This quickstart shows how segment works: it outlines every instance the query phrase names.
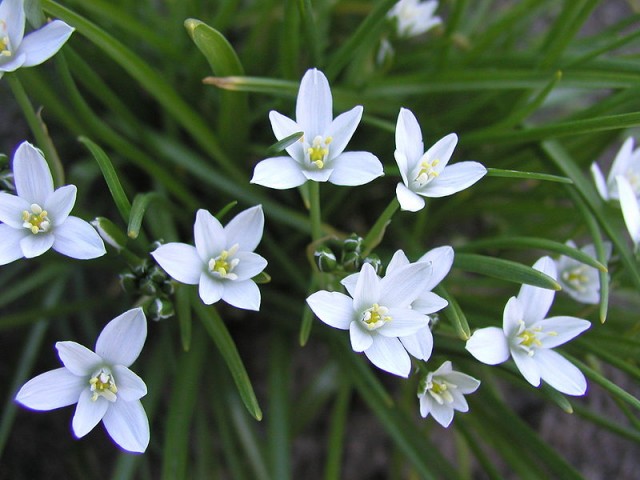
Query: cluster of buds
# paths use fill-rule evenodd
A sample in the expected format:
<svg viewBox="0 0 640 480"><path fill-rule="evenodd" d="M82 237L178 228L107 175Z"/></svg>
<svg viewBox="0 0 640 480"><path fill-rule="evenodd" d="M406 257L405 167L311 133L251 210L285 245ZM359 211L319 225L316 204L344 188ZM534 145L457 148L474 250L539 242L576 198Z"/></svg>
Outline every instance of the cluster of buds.
<svg viewBox="0 0 640 480"><path fill-rule="evenodd" d="M370 264L378 274L382 269L382 265L378 256L374 254L363 256L363 238L353 234L341 241L332 240L327 244L320 245L314 252L314 257L317 268L322 272L327 273L351 273L358 272L364 264ZM339 260L336 253L339 252Z"/></svg>

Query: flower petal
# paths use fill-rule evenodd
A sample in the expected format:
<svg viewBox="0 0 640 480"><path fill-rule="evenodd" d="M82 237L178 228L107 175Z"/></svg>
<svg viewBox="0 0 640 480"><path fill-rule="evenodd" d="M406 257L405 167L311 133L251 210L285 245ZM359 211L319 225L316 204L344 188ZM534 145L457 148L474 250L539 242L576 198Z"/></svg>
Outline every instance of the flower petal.
<svg viewBox="0 0 640 480"><path fill-rule="evenodd" d="M457 386L457 391L464 394L467 394L475 392L478 389L481 382L473 377L469 375L456 371L452 371L446 375L446 380L447 380Z"/></svg>
<svg viewBox="0 0 640 480"><path fill-rule="evenodd" d="M463 190L474 184L484 176L487 172L486 168L478 162L466 161L450 165L441 172L439 176L418 190L416 192L427 197L436 198L447 196Z"/></svg>
<svg viewBox="0 0 640 480"><path fill-rule="evenodd" d="M290 157L276 157L266 159L261 161L255 166L253 176L250 182L256 184L275 189L287 189L297 187L306 182L307 178L302 172L300 164Z"/></svg>
<svg viewBox="0 0 640 480"><path fill-rule="evenodd" d="M260 291L256 283L251 280L247 280L243 281L233 281L225 282L222 296L222 300L231 305L237 308L255 311L259 311L261 302L261 296Z"/></svg>
<svg viewBox="0 0 640 480"><path fill-rule="evenodd" d="M387 275L380 282L380 292L379 303L388 307L408 307L424 290L432 271L432 267L430 263L418 262L402 267Z"/></svg>
<svg viewBox="0 0 640 480"><path fill-rule="evenodd" d="M424 148L420 126L414 114L409 110L405 108L401 108L398 116L395 133L396 150L401 152L404 156L406 161L412 165L418 162L424 152Z"/></svg>
<svg viewBox="0 0 640 480"><path fill-rule="evenodd" d="M199 295L201 299L206 305L210 305L219 301L223 296L225 288L225 283L231 283L229 282L224 282L213 277L207 272L201 272L199 282Z"/></svg>
<svg viewBox="0 0 640 480"><path fill-rule="evenodd" d="M275 111L270 111L269 117L274 134L278 141L283 139L298 132L304 132L303 128L291 119ZM304 147L302 141L297 141L286 148L287 153L293 158L301 161L304 157Z"/></svg>
<svg viewBox="0 0 640 480"><path fill-rule="evenodd" d="M20 244L21 240L32 233L25 229L16 229L4 224L0 224L0 266L7 264L24 257Z"/></svg>
<svg viewBox="0 0 640 480"><path fill-rule="evenodd" d="M41 374L28 381L18 392L16 396L16 401L29 408L34 410L45 411L59 408L74 404L78 401L81 391L88 386L87 379L74 375L66 368L62 367Z"/></svg>
<svg viewBox="0 0 640 480"><path fill-rule="evenodd" d="M379 368L392 374L404 377L408 377L411 370L411 361L409 356L399 340L396 338L389 338L378 335L376 335L371 346L364 352L371 362Z"/></svg>
<svg viewBox="0 0 640 480"><path fill-rule="evenodd" d="M196 219L194 225L194 235L195 247L202 262L207 265L210 260L220 255L222 251L232 246L228 244L226 233L220 222L208 211L203 209L199 209L196 214Z"/></svg>
<svg viewBox="0 0 640 480"><path fill-rule="evenodd" d="M442 138L426 151L420 160L422 161L426 160L430 163L438 159L438 164L433 166L434 170L441 175L444 175L443 171L444 171L450 159L457 144L458 138L455 133L451 133ZM470 163L468 162L460 162L463 163ZM440 175L437 180L440 180Z"/></svg>
<svg viewBox="0 0 640 480"><path fill-rule="evenodd" d="M424 361L428 361L431 355L433 348L433 336L429 327L428 326L418 330L415 334L401 337L399 339L404 347L408 352L408 353L416 358Z"/></svg>
<svg viewBox="0 0 640 480"><path fill-rule="evenodd" d="M525 284L523 284L517 296L519 302L522 307L523 313L523 319L527 325L529 325L543 319L548 312L555 297L555 291ZM557 278L557 272L555 263L550 257L546 256L539 259L533 266L533 268L555 279Z"/></svg>
<svg viewBox="0 0 640 480"><path fill-rule="evenodd" d="M17 194L28 202L37 204L43 206L48 198L53 192L53 181L51 173L45 159L40 152L34 146L27 142L22 142L14 154L13 167L15 185Z"/></svg>
<svg viewBox="0 0 640 480"><path fill-rule="evenodd" d="M605 180L604 176L598 165L594 162L591 166L590 170L597 190L602 199L606 201L609 200L609 194L607 184Z"/></svg>
<svg viewBox="0 0 640 480"><path fill-rule="evenodd" d="M61 20L54 20L41 28L28 34L23 40L20 45L17 52L19 54L24 54L26 58L23 64L24 67L29 67L41 64L58 52L73 32L74 29Z"/></svg>
<svg viewBox="0 0 640 480"><path fill-rule="evenodd" d="M358 278L359 278L359 272L348 275L339 282L345 287L348 294L352 297L354 297Z"/></svg>
<svg viewBox="0 0 640 480"><path fill-rule="evenodd" d="M359 275L353 299L353 309L357 312L361 312L369 308L371 308L374 303L378 303L381 293L380 280L372 266L366 262L362 267Z"/></svg>
<svg viewBox="0 0 640 480"><path fill-rule="evenodd" d="M611 165L611 168L607 180L608 185L614 184L616 176L625 175L630 170L633 151L634 143L634 137L628 137L623 144L617 153Z"/></svg>
<svg viewBox="0 0 640 480"><path fill-rule="evenodd" d="M523 320L524 315L521 303L520 303L516 297L511 297L508 301L503 312L503 326L502 328L505 336L509 339L513 338L517 334Z"/></svg>
<svg viewBox="0 0 640 480"><path fill-rule="evenodd" d="M62 254L72 258L83 260L97 258L104 255L106 251L103 241L95 229L87 222L77 217L72 216L68 216L64 223L54 228L54 238L53 249Z"/></svg>
<svg viewBox="0 0 640 480"><path fill-rule="evenodd" d="M128 367L137 359L144 345L147 334L147 322L142 308L138 307L127 311L116 317L107 324L97 338L95 352L112 365L121 365Z"/></svg>
<svg viewBox="0 0 640 480"><path fill-rule="evenodd" d="M392 257L387 266L386 271L386 275L393 273L397 269L404 267L410 264L410 263L405 253L401 250L397 250Z"/></svg>
<svg viewBox="0 0 640 480"><path fill-rule="evenodd" d="M428 315L439 311L447 307L448 303L447 301L438 295L432 292L427 292L420 295L411 305L413 309L421 313Z"/></svg>
<svg viewBox="0 0 640 480"><path fill-rule="evenodd" d="M7 33L12 44L15 48L22 42L25 25L25 14L23 0L5 0L0 3L0 20L2 20L6 23Z"/></svg>
<svg viewBox="0 0 640 480"><path fill-rule="evenodd" d="M60 359L65 367L73 374L82 377L89 377L97 367L104 363L103 358L86 347L73 341L62 341L55 344Z"/></svg>
<svg viewBox="0 0 640 480"><path fill-rule="evenodd" d="M454 259L454 249L450 246L440 246L429 251L419 258L417 262L431 262L433 268L430 281L426 287L430 290L440 283L448 274L452 266Z"/></svg>
<svg viewBox="0 0 640 480"><path fill-rule="evenodd" d="M23 237L20 241L20 247L25 258L33 258L41 255L50 249L54 242L55 238L52 233L41 233L36 235L32 234Z"/></svg>
<svg viewBox="0 0 640 480"><path fill-rule="evenodd" d="M409 172L413 169L413 166L409 164L409 161L404 153L399 150L394 150L394 157L398 166L402 181L405 185L409 185L408 176Z"/></svg>
<svg viewBox="0 0 640 480"><path fill-rule="evenodd" d="M91 431L103 418L110 406L110 402L100 395L94 402L92 399L92 393L88 387L81 391L75 412L72 422L73 432L77 438L81 438Z"/></svg>
<svg viewBox="0 0 640 480"><path fill-rule="evenodd" d="M136 400L130 402L118 401L112 404L104 416L103 421L105 427L110 436L119 446L128 451L138 453L144 452L148 446L150 438L149 425L146 413L140 401Z"/></svg>
<svg viewBox="0 0 640 480"><path fill-rule="evenodd" d="M429 394L423 394L419 395L420 409L420 413L423 418L425 418L430 414L433 403L434 403Z"/></svg>
<svg viewBox="0 0 640 480"><path fill-rule="evenodd" d="M620 204L625 222L630 236L635 245L640 244L640 205L631 186L626 178L622 176L616 177L616 181L620 198Z"/></svg>
<svg viewBox="0 0 640 480"><path fill-rule="evenodd" d="M233 271L238 277L234 282L242 281L250 279L262 272L267 265L267 261L261 256L252 252L240 252L235 257L240 261Z"/></svg>
<svg viewBox="0 0 640 480"><path fill-rule="evenodd" d="M389 308L388 314L393 319L386 323L376 331L381 335L387 337L400 337L414 334L419 330L429 325L429 318L425 315L410 308Z"/></svg>
<svg viewBox="0 0 640 480"><path fill-rule="evenodd" d="M262 239L264 226L264 214L261 205L257 205L241 212L228 222L224 229L227 241L227 248L237 244L239 245L239 251L253 252Z"/></svg>
<svg viewBox="0 0 640 480"><path fill-rule="evenodd" d="M128 368L121 365L114 365L111 369L116 385L118 401L131 401L139 399L147 394L147 389L146 385L142 379Z"/></svg>
<svg viewBox="0 0 640 480"><path fill-rule="evenodd" d="M201 274L204 268L204 265L195 247L187 244L174 242L163 245L151 253L156 262L173 278L182 283L194 285L199 283Z"/></svg>
<svg viewBox="0 0 640 480"><path fill-rule="evenodd" d="M339 115L333 120L323 135L324 138L331 138L329 157L333 159L341 154L352 137L361 119L363 111L363 106L356 106L350 110ZM314 139L307 139L309 141Z"/></svg>
<svg viewBox="0 0 640 480"><path fill-rule="evenodd" d="M418 195L412 191L402 183L398 183L396 190L396 195L401 207L402 211L408 211L415 212L421 210L425 205L425 200Z"/></svg>
<svg viewBox="0 0 640 480"><path fill-rule="evenodd" d="M357 186L366 184L383 175L383 168L381 163L377 157L371 153L367 152L345 152L333 160L332 164L333 170L328 180L331 184L343 186Z"/></svg>
<svg viewBox="0 0 640 480"><path fill-rule="evenodd" d="M586 320L569 316L556 316L538 322L530 327L532 328L541 327L543 333L548 333L548 335L541 336L540 340L544 348L552 348L561 345L574 338L592 326L590 322Z"/></svg>
<svg viewBox="0 0 640 480"><path fill-rule="evenodd" d="M445 404L441 405L434 401L432 402L431 413L432 417L442 426L446 428L450 425L452 421L454 416L454 412L453 408L449 405Z"/></svg>
<svg viewBox="0 0 640 480"><path fill-rule="evenodd" d="M495 327L487 327L476 330L468 340L465 347L475 358L483 363L490 365L495 365L505 361L509 358L510 353L507 340L502 329Z"/></svg>
<svg viewBox="0 0 640 480"><path fill-rule="evenodd" d="M540 386L540 374L536 360L521 348L515 348L510 350L517 367L525 379L532 385L536 387ZM542 350L536 350L535 357L540 351Z"/></svg>
<svg viewBox="0 0 640 480"><path fill-rule="evenodd" d="M48 213L55 226L61 225L66 220L75 204L77 189L74 185L67 185L57 189L50 195L42 206Z"/></svg>
<svg viewBox="0 0 640 480"><path fill-rule="evenodd" d="M354 318L354 314L353 299L339 292L330 292L322 290L311 295L306 299L307 303L315 315L322 321L328 325L343 330L350 329L350 325Z"/></svg>
<svg viewBox="0 0 640 480"><path fill-rule="evenodd" d="M587 387L586 379L581 371L573 364L556 352L546 349L538 349L534 357L542 379L551 386L557 390L568 395L573 395L577 396L585 394Z"/></svg>
<svg viewBox="0 0 640 480"><path fill-rule="evenodd" d="M371 333L361 326L359 322L352 321L349 326L350 338L352 349L356 352L362 352L367 349L372 345L373 341L373 337Z"/></svg>
<svg viewBox="0 0 640 480"><path fill-rule="evenodd" d="M327 79L322 72L314 68L308 70L302 78L297 98L296 109L296 121L298 125L302 126L308 141L313 140L316 136L321 135L327 130L332 120L332 97L330 87Z"/></svg>
<svg viewBox="0 0 640 480"><path fill-rule="evenodd" d="M23 226L24 221L21 214L25 211L30 212L31 204L24 199L20 197L3 192L0 192L0 221L15 229L25 228Z"/></svg>

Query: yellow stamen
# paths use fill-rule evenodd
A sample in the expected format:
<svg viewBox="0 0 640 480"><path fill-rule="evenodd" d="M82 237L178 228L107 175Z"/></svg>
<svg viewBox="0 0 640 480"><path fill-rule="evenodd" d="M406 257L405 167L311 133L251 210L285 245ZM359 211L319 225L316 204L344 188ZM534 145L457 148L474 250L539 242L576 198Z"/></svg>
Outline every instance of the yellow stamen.
<svg viewBox="0 0 640 480"><path fill-rule="evenodd" d="M228 250L223 250L218 257L210 259L208 266L211 273L213 273L222 278L233 280L237 279L237 275L231 272L238 265L239 259L231 257L238 251L240 245L235 244Z"/></svg>
<svg viewBox="0 0 640 480"><path fill-rule="evenodd" d="M91 399L92 401L96 401L101 396L111 402L115 402L117 398L116 394L118 390L116 386L115 381L109 369L103 368L92 377L89 381L91 393L93 392Z"/></svg>
<svg viewBox="0 0 640 480"><path fill-rule="evenodd" d="M420 165L421 167L415 180L420 184L424 184L435 178L439 176L439 173L435 169L440 162L440 159L434 159L433 161L423 160Z"/></svg>
<svg viewBox="0 0 640 480"><path fill-rule="evenodd" d="M387 322L391 321L392 317L388 315L388 308L377 304L373 304L373 306L365 311L362 317L362 321L365 327L369 330L374 330L381 327Z"/></svg>
<svg viewBox="0 0 640 480"><path fill-rule="evenodd" d="M309 156L310 162L316 165L318 169L322 169L324 166L326 158L329 154L329 150L328 146L332 141L332 137L327 137L323 139L321 136L316 136L313 141L313 145L306 150Z"/></svg>
<svg viewBox="0 0 640 480"><path fill-rule="evenodd" d="M51 225L50 221L48 217L48 212L44 210L37 204L33 204L30 206L31 212L26 210L22 212L23 227L29 229L34 234L42 233L46 232L50 229Z"/></svg>

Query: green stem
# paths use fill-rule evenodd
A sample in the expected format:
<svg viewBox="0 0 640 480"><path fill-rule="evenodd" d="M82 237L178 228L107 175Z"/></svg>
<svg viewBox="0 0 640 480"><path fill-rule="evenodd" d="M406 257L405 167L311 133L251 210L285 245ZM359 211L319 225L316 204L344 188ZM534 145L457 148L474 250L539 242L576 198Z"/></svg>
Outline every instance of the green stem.
<svg viewBox="0 0 640 480"><path fill-rule="evenodd" d="M319 240L322 236L321 210L320 205L319 183L314 181L309 181L310 220L311 224L311 232L312 240L315 241Z"/></svg>
<svg viewBox="0 0 640 480"><path fill-rule="evenodd" d="M41 148L51 171L55 185L59 186L64 184L64 172L58 155L49 137L45 126L34 109L23 87L16 74L7 74L5 77L7 80L16 100L21 108L29 126L35 138L39 148Z"/></svg>
<svg viewBox="0 0 640 480"><path fill-rule="evenodd" d="M363 240L364 250L362 256L365 257L376 247L381 240L385 230L389 223L392 217L400 206L396 197L393 197L389 204L380 216Z"/></svg>

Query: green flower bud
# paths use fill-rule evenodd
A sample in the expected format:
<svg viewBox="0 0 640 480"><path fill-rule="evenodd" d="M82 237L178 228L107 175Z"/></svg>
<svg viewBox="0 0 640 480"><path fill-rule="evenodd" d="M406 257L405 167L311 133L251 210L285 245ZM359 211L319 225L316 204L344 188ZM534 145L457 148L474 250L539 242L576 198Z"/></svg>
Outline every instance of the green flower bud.
<svg viewBox="0 0 640 480"><path fill-rule="evenodd" d="M353 252L343 253L343 258L342 265L345 271L350 272L359 272L362 265L362 261L360 257L359 253Z"/></svg>
<svg viewBox="0 0 640 480"><path fill-rule="evenodd" d="M148 305L148 315L152 320L157 321L169 318L175 315L175 309L173 303L169 300L165 298L156 298Z"/></svg>
<svg viewBox="0 0 640 480"><path fill-rule="evenodd" d="M377 274L381 274L380 273L382 269L382 262L378 256L374 254L372 254L363 259L363 264L365 263L369 263L374 269L376 273Z"/></svg>
<svg viewBox="0 0 640 480"><path fill-rule="evenodd" d="M350 235L347 239L344 240L343 245L343 254L345 255L348 253L360 253L363 240L363 238L355 234L355 233Z"/></svg>
<svg viewBox="0 0 640 480"><path fill-rule="evenodd" d="M132 273L124 273L119 275L120 282L122 287L124 291L132 295L138 293L139 288L138 287L138 277Z"/></svg>
<svg viewBox="0 0 640 480"><path fill-rule="evenodd" d="M127 237L115 224L105 217L96 217L91 223L96 229L101 238L108 244L115 248L119 251L125 247L127 242Z"/></svg>
<svg viewBox="0 0 640 480"><path fill-rule="evenodd" d="M148 279L144 279L140 284L140 292L144 295L155 296L158 292L158 288L155 282L152 281Z"/></svg>
<svg viewBox="0 0 640 480"><path fill-rule="evenodd" d="M328 247L323 245L318 248L314 253L314 257L316 264L318 268L321 272L331 272L335 270L337 265L336 257L332 250Z"/></svg>

